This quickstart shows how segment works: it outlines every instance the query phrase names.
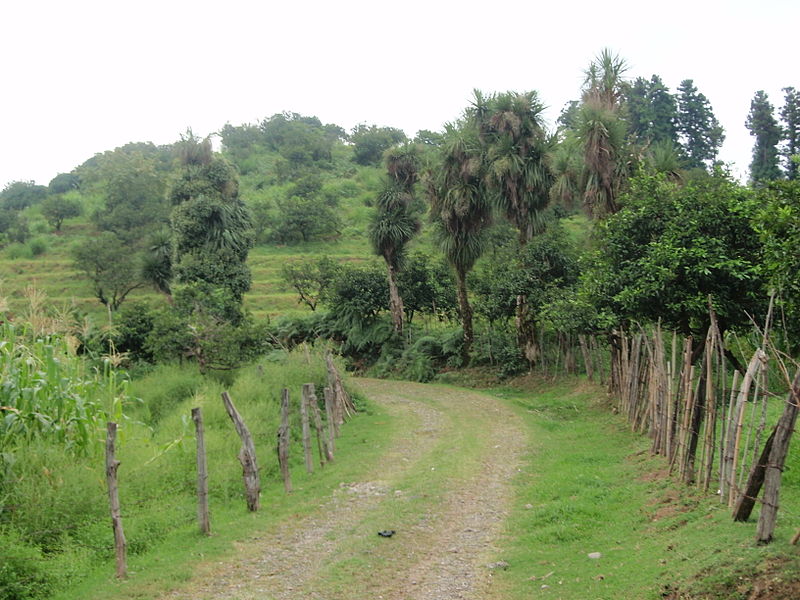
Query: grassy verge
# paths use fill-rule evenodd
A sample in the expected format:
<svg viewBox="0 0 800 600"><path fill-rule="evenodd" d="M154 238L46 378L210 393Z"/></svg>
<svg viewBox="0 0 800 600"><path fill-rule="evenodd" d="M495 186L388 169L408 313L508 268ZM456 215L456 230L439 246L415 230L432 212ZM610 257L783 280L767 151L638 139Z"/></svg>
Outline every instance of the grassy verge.
<svg viewBox="0 0 800 600"><path fill-rule="evenodd" d="M501 387L490 391L514 404L529 424L531 451L525 467L516 482L518 499L502 545L509 568L494 576L499 598L617 599L622 598L747 598L770 577L772 598L790 598L800 567L797 550L787 542L800 523L800 491L790 478L784 488L776 542L764 548L754 544L755 523L736 524L731 521L729 510L714 496L705 496L667 477L664 459L649 456L649 440L631 433L622 421L601 404L602 390L573 380L528 391ZM797 443L790 464L798 464Z"/></svg>

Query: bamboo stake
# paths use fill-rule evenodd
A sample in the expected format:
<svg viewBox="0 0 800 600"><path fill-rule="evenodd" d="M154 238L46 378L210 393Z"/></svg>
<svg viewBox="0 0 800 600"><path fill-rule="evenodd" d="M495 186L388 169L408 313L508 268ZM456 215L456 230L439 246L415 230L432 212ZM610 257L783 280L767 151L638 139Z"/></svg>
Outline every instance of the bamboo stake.
<svg viewBox="0 0 800 600"><path fill-rule="evenodd" d="M301 396L300 407L302 434L302 443L304 451L305 466L307 473L311 474L314 470L311 447L310 434L308 398L305 393ZM303 389L305 392L305 383Z"/></svg>
<svg viewBox="0 0 800 600"><path fill-rule="evenodd" d="M332 457L335 450L336 427L334 415L334 404L335 400L333 392L330 387L324 387L324 394L326 414L328 441L328 447Z"/></svg>
<svg viewBox="0 0 800 600"><path fill-rule="evenodd" d="M726 474L728 478L729 492L728 506L734 505L736 487L735 476L738 463L738 456L743 423L743 415L746 403L754 377L766 362L767 358L766 354L759 347L754 354L749 363L738 394L736 404L731 415L731 422L732 430L729 430L727 453L727 461Z"/></svg>
<svg viewBox="0 0 800 600"><path fill-rule="evenodd" d="M277 449L279 464L286 493L291 493L293 490L290 473L289 462L290 431L290 394L288 389L284 388L282 391L281 406L281 424L278 431L278 440Z"/></svg>

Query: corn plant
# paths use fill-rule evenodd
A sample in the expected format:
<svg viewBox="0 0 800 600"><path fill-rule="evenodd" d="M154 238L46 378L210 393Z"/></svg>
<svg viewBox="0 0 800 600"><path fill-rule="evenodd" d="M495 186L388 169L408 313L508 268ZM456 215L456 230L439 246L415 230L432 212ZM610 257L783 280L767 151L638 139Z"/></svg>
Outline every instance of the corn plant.
<svg viewBox="0 0 800 600"><path fill-rule="evenodd" d="M120 376L107 359L101 368L95 368L74 353L74 345L67 336L53 335L36 335L27 327L7 323L0 326L0 451L10 451L35 438L46 438L62 444L67 451L84 454L90 452L101 438L101 431L107 419L122 420L122 405L127 389L127 381Z"/></svg>

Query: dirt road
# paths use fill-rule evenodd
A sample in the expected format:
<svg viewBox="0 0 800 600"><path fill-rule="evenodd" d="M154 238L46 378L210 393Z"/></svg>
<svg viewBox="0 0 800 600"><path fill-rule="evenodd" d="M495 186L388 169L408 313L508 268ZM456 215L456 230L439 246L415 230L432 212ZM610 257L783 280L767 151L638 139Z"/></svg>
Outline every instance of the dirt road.
<svg viewBox="0 0 800 600"><path fill-rule="evenodd" d="M496 398L463 389L398 382L361 379L356 384L401 423L397 437L389 445L378 466L358 480L343 482L312 514L300 520L288 520L239 546L236 557L202 570L187 586L164 597L171 599L326 599L444 600L466 598L477 600L492 598L491 580L494 564L502 560L496 548L511 501L511 480L517 471L527 441L520 419ZM389 539L377 535L380 530L395 530Z"/></svg>

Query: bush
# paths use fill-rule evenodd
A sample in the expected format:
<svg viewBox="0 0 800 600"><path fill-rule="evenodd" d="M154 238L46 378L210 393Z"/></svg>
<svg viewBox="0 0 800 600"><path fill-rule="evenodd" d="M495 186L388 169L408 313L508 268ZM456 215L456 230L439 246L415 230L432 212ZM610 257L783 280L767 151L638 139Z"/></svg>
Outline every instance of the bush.
<svg viewBox="0 0 800 600"><path fill-rule="evenodd" d="M32 239L28 241L26 245L31 257L37 257L43 254L47 251L48 247L47 241L40 237Z"/></svg>

